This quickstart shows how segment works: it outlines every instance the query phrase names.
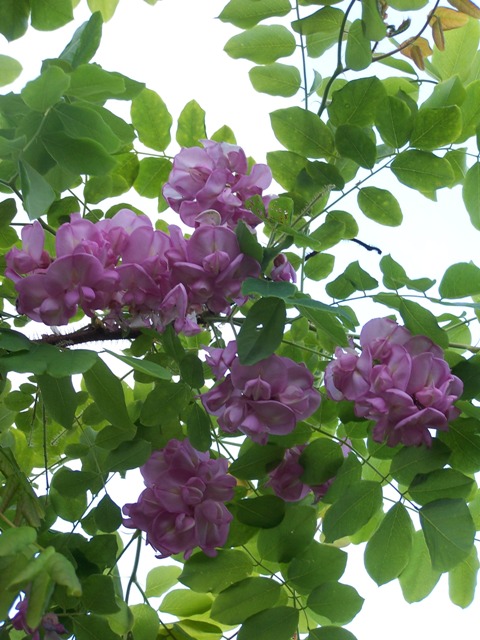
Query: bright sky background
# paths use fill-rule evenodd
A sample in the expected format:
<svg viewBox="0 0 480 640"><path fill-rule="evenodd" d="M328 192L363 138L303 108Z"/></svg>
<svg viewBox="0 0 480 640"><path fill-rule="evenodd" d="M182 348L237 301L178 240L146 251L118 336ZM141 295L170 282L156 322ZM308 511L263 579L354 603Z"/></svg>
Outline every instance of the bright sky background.
<svg viewBox="0 0 480 640"><path fill-rule="evenodd" d="M207 112L207 132L211 134L223 124L231 126L240 145L259 162L264 162L267 151L281 149L270 128L268 113L278 108L301 103L301 94L290 100L257 94L251 87L247 71L254 65L247 61L230 59L223 51L224 43L239 30L214 19L228 0L164 0L152 8L140 0L121 0L115 16L105 27L101 47L94 60L108 70L117 71L144 82L162 96L175 120L186 103L194 97ZM454 262L473 260L479 265L479 234L470 224L462 202L460 188L439 191L439 204L432 203L417 193L402 187L393 179L388 182L376 183L391 190L401 202L405 220L401 228L382 227L367 220L357 208L355 197L340 205L357 217L361 230L359 236L363 241L380 247L385 255L389 253L405 267L410 278L428 276L440 279L447 266ZM350 547L348 568L343 580L354 586L366 600L362 611L348 628L361 640L401 640L424 637L446 640L456 637L466 640L477 640L480 621L479 599L464 612L449 602L446 575L442 578L433 595L421 603L409 606L404 602L397 581L378 589L363 568L363 549ZM0 46L0 52L16 57L25 68L18 82L4 90L18 90L28 81L38 75L42 59L57 56L67 43L76 27L90 15L83 0L76 11L76 22L54 33L40 33L30 30L25 38L9 45ZM376 274L379 257L352 243L345 242L333 249L337 259L337 271L353 260L358 260L366 270ZM128 481L122 483L117 497L119 503L136 500L139 489ZM360 317L364 321L376 314L385 315L386 309L370 303L361 307ZM147 548L142 555L150 568L156 565L153 549ZM330 75L331 69L322 69L317 59L309 63L324 75ZM321 297L321 286L311 294ZM155 215L155 206L152 200L151 213ZM142 204L145 210L149 204L144 200Z"/></svg>

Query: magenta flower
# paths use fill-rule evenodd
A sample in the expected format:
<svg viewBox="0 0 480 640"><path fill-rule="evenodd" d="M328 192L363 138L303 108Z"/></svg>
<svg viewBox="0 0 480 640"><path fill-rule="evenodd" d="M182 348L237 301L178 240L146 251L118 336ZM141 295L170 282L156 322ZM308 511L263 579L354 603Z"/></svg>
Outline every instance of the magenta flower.
<svg viewBox="0 0 480 640"><path fill-rule="evenodd" d="M187 440L179 441L173 438L163 450L154 452L141 469L146 487L136 503L124 505L123 512L127 517L124 521L125 527L141 529L147 533L147 543L154 547L162 557L183 552L186 559L190 556L194 548L198 546L209 556L217 555L216 548L225 544L228 534L229 524L233 518L224 503L232 498L236 480L227 474L227 461L223 458L211 459L210 454L196 451Z"/></svg>
<svg viewBox="0 0 480 640"><path fill-rule="evenodd" d="M20 280L22 275L37 273L41 273L48 267L52 260L51 256L44 250L44 232L39 222L36 221L30 225L27 225L22 228L21 236L23 245L21 249L14 247L6 254L6 260L7 268L4 274L16 283Z"/></svg>
<svg viewBox="0 0 480 640"><path fill-rule="evenodd" d="M329 397L337 401L345 399L354 401L356 415L375 421L373 439L394 446L400 443L408 446L431 445L430 429L447 430L449 422L459 416L459 411L453 405L463 392L463 384L460 379L452 374L441 349L425 336L412 336L407 329L388 319L373 319L365 325L360 335L361 355L352 348L335 350L336 359L327 366L325 373L325 385Z"/></svg>
<svg viewBox="0 0 480 640"><path fill-rule="evenodd" d="M217 385L200 397L208 413L216 416L220 428L227 433L244 433L260 444L266 444L269 434L286 435L294 429L297 422L308 418L320 405L320 395L313 387L313 376L303 364L299 364L288 358L272 355L252 366L241 365L236 353L236 343L229 343L225 350L211 349L207 359L213 363L214 373L224 375L230 367L230 373Z"/></svg>
<svg viewBox="0 0 480 640"><path fill-rule="evenodd" d="M175 158L169 180L164 186L163 194L172 209L178 213L184 223L191 227L198 226L197 216L206 210L213 209L220 214L222 223L234 228L240 219L254 227L262 221L245 207L246 200L256 195L260 195L270 185L272 178L271 172L267 165L255 164L247 176L248 164L244 151L235 145L207 140L202 140L203 148L195 147L182 149ZM270 198L264 197L264 204L267 205Z"/></svg>
<svg viewBox="0 0 480 640"><path fill-rule="evenodd" d="M296 273L292 265L284 254L278 254L274 259L273 264L273 268L270 274L271 279L275 281L284 281L289 282L296 283L297 280Z"/></svg>

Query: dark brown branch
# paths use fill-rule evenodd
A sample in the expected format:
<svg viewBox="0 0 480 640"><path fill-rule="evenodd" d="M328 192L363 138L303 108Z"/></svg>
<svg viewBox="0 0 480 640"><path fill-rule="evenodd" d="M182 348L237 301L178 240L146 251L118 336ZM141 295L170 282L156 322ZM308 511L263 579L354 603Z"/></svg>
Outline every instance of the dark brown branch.
<svg viewBox="0 0 480 640"><path fill-rule="evenodd" d="M107 341L127 339L133 339L141 335L141 329L131 329L127 331L124 329L118 329L110 330L100 323L96 322L70 333L62 334L53 333L43 335L39 340L35 340L35 342L48 344L61 347L66 347L90 342Z"/></svg>

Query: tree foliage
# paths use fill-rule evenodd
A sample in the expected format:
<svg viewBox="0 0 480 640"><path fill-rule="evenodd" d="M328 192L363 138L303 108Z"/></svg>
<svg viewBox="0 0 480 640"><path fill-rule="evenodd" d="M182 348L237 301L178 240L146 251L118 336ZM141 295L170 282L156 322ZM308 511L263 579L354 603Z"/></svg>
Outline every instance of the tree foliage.
<svg viewBox="0 0 480 640"><path fill-rule="evenodd" d="M341 582L350 544L365 542L365 571L379 586L397 579L407 603L427 598L442 573L448 573L451 602L464 608L473 601L479 564L475 542L480 523L480 497L475 475L480 469L480 360L471 338L478 330L480 268L469 261L450 265L437 284L430 273L414 280L390 254L378 258L381 281L355 260L333 278L336 247L352 241L371 251L379 251L358 238L361 216L391 228L403 224L402 204L386 185L435 201L442 191L459 185L473 228L479 229L480 9L469 0L391 2L389 6L375 1L229 0L218 18L240 30L224 44L226 55L254 62L249 74L254 89L279 98L269 118L279 149L265 150L269 167L245 159L229 126L208 132L203 108L192 99L174 125L167 99L140 82L93 62L106 20L113 19L118 0L88 0L92 14L57 57L43 61L40 75L26 82L21 92L0 95L0 244L2 254L0 352L0 598L1 638L46 637L221 640L238 634L238 640L353 639L346 626L360 611L364 600L354 587ZM74 0L5 0L0 7L0 31L8 41L30 36L28 29L55 30L73 19ZM110 483L137 477L140 466L147 486L137 504L116 504L109 493ZM80 321L80 328L29 339L29 322ZM384 306L381 318L359 327L354 305L359 296ZM0 55L0 85L8 86L22 71L11 55ZM137 549L128 580L121 581L118 567L131 544ZM155 264L159 295L150 297L146 263ZM141 551L154 564L146 577L137 573ZM130 104L130 119L115 114L116 100ZM231 177L218 188L218 175L230 161ZM270 170L279 193L267 193ZM322 60L323 76L312 70L314 59ZM106 246L102 273L94 271ZM136 589L141 603L131 604Z"/></svg>

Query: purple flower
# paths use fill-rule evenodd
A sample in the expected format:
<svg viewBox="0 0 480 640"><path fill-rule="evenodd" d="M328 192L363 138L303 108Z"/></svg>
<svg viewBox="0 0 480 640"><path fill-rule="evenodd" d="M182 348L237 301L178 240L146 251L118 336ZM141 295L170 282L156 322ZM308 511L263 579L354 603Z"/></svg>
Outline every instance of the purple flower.
<svg viewBox="0 0 480 640"><path fill-rule="evenodd" d="M231 373L222 381L200 397L207 411L216 417L221 429L229 433L242 432L261 444L266 444L269 434L286 435L295 428L297 421L306 420L320 405L320 395L313 387L313 376L303 364L299 364L288 358L272 355L252 366L241 365L236 353L236 343L230 343L225 350L214 349L214 373L225 375L228 361Z"/></svg>
<svg viewBox="0 0 480 640"><path fill-rule="evenodd" d="M25 595L25 597L17 603L16 608L18 612L11 620L13 628L17 630L22 631L31 636L31 640L40 640L40 629L42 626L44 631L43 638L46 640L60 640L59 634L63 634L68 633L64 626L59 622L58 617L55 613L49 612L42 617L40 625L36 629L32 629L27 623L28 595Z"/></svg>
<svg viewBox="0 0 480 640"><path fill-rule="evenodd" d="M169 180L163 188L163 195L173 210L180 214L182 221L190 227L198 226L198 215L211 208L220 214L222 223L234 228L240 219L255 227L261 220L245 207L246 200L256 195L260 195L270 185L272 178L271 172L267 165L255 164L247 176L248 164L244 151L238 146L226 143L221 143L210 140L202 140L203 148L195 147L182 149L175 158ZM264 205L268 203L269 198L264 198Z"/></svg>
<svg viewBox="0 0 480 640"><path fill-rule="evenodd" d="M242 304L246 298L241 295L241 287L244 280L248 277L257 277L260 273L260 264L252 258L241 253L237 238L234 232L225 226L204 224L196 229L184 247L185 253L184 260L174 262L172 266L172 277L174 282L181 283L186 287L190 304L200 309L204 305L216 314L230 311L230 302L234 301L238 304Z"/></svg>
<svg viewBox="0 0 480 640"><path fill-rule="evenodd" d="M141 529L147 533L147 540L159 553L162 558L182 551L187 559L195 547L200 547L208 556L216 556L216 547L225 544L232 516L224 503L233 497L233 489L236 483L235 479L227 474L227 461L223 458L211 459L210 454L196 451L187 440L179 441L173 438L163 450L154 452L141 469L146 487L136 503L124 505L123 512L128 517L124 521L125 527Z"/></svg>
<svg viewBox="0 0 480 640"><path fill-rule="evenodd" d="M327 366L325 373L325 384L329 397L335 400L347 399L355 402L355 414L375 421L373 439L394 446L400 443L408 446L431 445L430 429L447 430L449 422L459 416L459 410L452 405L463 392L463 382L452 374L441 349L425 336L412 336L407 329L387 318L370 320L364 327L360 335L361 355L352 348L335 350L336 359Z"/></svg>
<svg viewBox="0 0 480 640"><path fill-rule="evenodd" d="M296 283L297 279L295 270L284 254L280 254L275 257L273 264L273 268L270 274L271 279L275 281L283 281Z"/></svg>
<svg viewBox="0 0 480 640"><path fill-rule="evenodd" d="M24 226L21 233L22 241L23 245L21 249L14 247L6 254L6 260L7 268L5 274L16 283L20 280L22 275L42 272L48 267L52 260L51 256L44 250L44 232L39 222L35 221L33 224Z"/></svg>

